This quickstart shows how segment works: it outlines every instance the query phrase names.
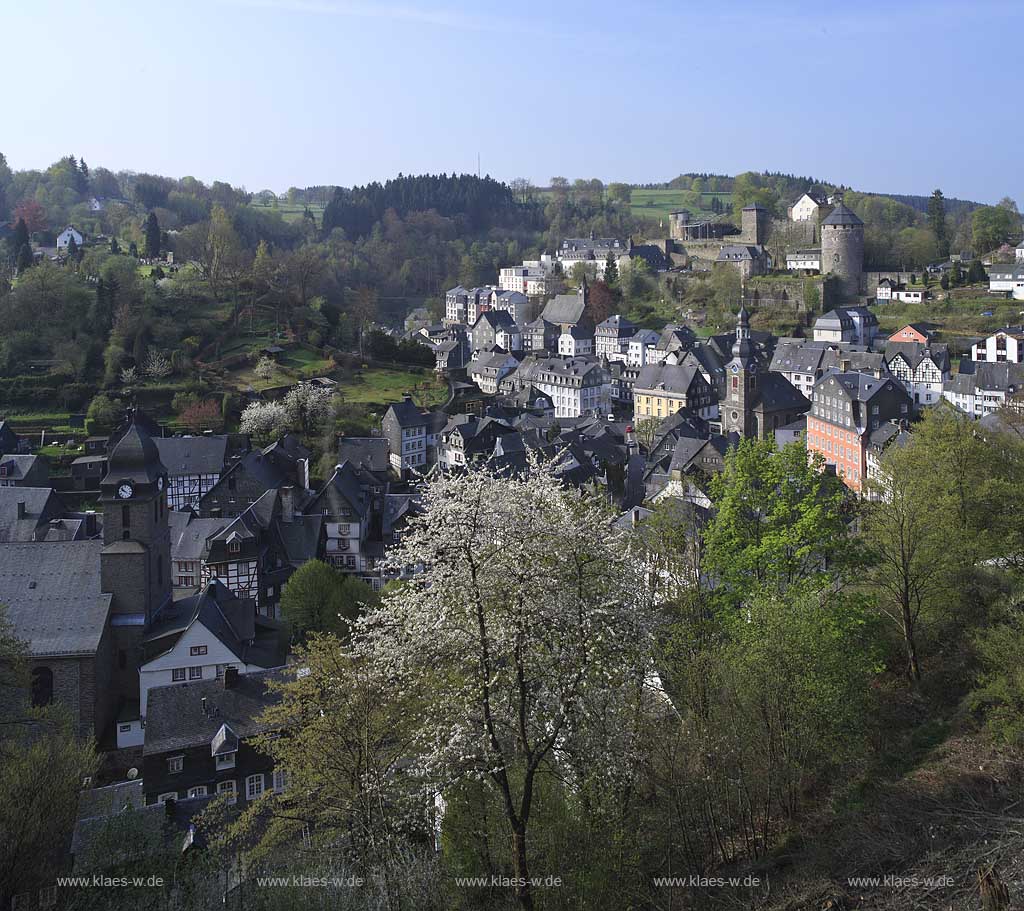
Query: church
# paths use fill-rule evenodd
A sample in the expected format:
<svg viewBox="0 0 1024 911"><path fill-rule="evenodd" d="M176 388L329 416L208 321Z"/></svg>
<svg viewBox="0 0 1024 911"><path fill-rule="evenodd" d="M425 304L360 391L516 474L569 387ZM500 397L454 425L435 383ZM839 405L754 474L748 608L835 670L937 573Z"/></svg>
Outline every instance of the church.
<svg viewBox="0 0 1024 911"><path fill-rule="evenodd" d="M80 540L0 544L0 603L4 604L15 636L26 644L33 705L60 702L68 708L80 737L94 737L103 749L141 744L140 699L140 667L153 657L152 635L167 636L168 618L180 615L173 600L167 471L142 416L132 415L125 430L114 436L106 474L101 483L102 535ZM258 624L241 624L275 643L259 663L283 664L288 644L280 629L265 630ZM255 615L255 605L250 601L235 608Z"/></svg>
<svg viewBox="0 0 1024 911"><path fill-rule="evenodd" d="M770 372L760 363L751 340L749 313L742 306L737 319L737 325L731 360L726 365L726 394L720 405L722 432L727 438L773 438L776 430L796 420L810 409L810 402L781 374Z"/></svg>

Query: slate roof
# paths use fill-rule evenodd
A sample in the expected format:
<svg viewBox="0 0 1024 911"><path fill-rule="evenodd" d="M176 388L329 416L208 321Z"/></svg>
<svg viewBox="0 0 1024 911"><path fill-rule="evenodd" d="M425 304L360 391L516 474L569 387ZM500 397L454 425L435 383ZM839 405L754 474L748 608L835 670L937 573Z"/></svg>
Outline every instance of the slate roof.
<svg viewBox="0 0 1024 911"><path fill-rule="evenodd" d="M337 458L338 464L348 461L355 465L374 472L386 473L389 468L389 448L387 439L383 437L342 437L338 443L338 453Z"/></svg>
<svg viewBox="0 0 1024 911"><path fill-rule="evenodd" d="M426 423L426 416L410 398L390 404L385 414L385 418L389 412L399 427L406 428L422 426Z"/></svg>
<svg viewBox="0 0 1024 911"><path fill-rule="evenodd" d="M930 358L941 371L945 372L950 370L950 360L947 344L928 344L913 342L898 342L888 341L885 347L885 359L887 364L892 362L900 354L912 369L916 369L923 361Z"/></svg>
<svg viewBox="0 0 1024 911"><path fill-rule="evenodd" d="M821 225L846 226L863 226L863 221L850 209L843 202L838 202L830 214L824 218Z"/></svg>
<svg viewBox="0 0 1024 911"><path fill-rule="evenodd" d="M27 643L32 656L90 655L96 652L107 621L112 595L101 592L100 571L101 542L93 540L45 543L16 543L0 545L0 603L6 604L15 635Z"/></svg>
<svg viewBox="0 0 1024 911"><path fill-rule="evenodd" d="M761 407L767 411L772 411L794 409L807 410L811 407L808 399L791 383L783 375L776 373L766 373L760 375L755 392L753 408Z"/></svg>
<svg viewBox="0 0 1024 911"><path fill-rule="evenodd" d="M145 661L149 661L172 648L179 638L197 620L238 657L241 662L262 667L275 667L284 664L288 652L289 631L286 623L257 614L254 603L250 600L238 598L219 580L213 579L199 592L186 598L175 601L162 609L147 630L144 640Z"/></svg>
<svg viewBox="0 0 1024 911"><path fill-rule="evenodd" d="M185 437L165 437L154 440L161 461L167 470L169 476L220 474L225 465L228 441L227 435L201 435Z"/></svg>
<svg viewBox="0 0 1024 911"><path fill-rule="evenodd" d="M968 374L961 372L955 375L944 384L944 390L961 394L973 394L979 390L1013 393L1024 387L1024 365L1010 363L974 362L974 373Z"/></svg>
<svg viewBox="0 0 1024 911"><path fill-rule="evenodd" d="M153 483L161 475L167 473L154 440L150 434L141 428L140 423L133 418L128 428L113 447L109 454L107 479L103 483L114 483L122 479L128 479L142 483Z"/></svg>
<svg viewBox="0 0 1024 911"><path fill-rule="evenodd" d="M265 732L269 729L260 719L265 708L281 701L280 691L273 689L272 684L290 680L296 669L279 666L264 672L237 675L234 686L227 688L222 680L213 680L153 688L148 690L144 756L208 744L212 746L222 726L227 724L236 737L243 740Z"/></svg>
<svg viewBox="0 0 1024 911"><path fill-rule="evenodd" d="M0 543L19 542L31 542L36 540L37 531L44 522L43 515L58 508L56 495L51 488L19 487L0 487ZM18 518L18 508L20 503L24 504L25 514L24 518Z"/></svg>
<svg viewBox="0 0 1024 911"><path fill-rule="evenodd" d="M826 349L822 344L805 344L802 340L792 339L780 339L769 367L770 371L780 373L802 373L813 374L819 369Z"/></svg>
<svg viewBox="0 0 1024 911"><path fill-rule="evenodd" d="M814 329L831 330L829 331L853 328L853 320L845 308L836 308L821 315L815 322Z"/></svg>
<svg viewBox="0 0 1024 911"><path fill-rule="evenodd" d="M552 300L547 303L539 319L555 324L567 324L580 322L584 317L586 306L584 296L578 293L556 295Z"/></svg>
<svg viewBox="0 0 1024 911"><path fill-rule="evenodd" d="M0 464L6 467L7 472L5 477L10 480L21 480L27 477L37 464L43 461L40 456L33 454L19 454L11 453L0 455Z"/></svg>
<svg viewBox="0 0 1024 911"><path fill-rule="evenodd" d="M743 261L757 259L762 255L762 251L757 245L726 244L722 247L718 254L716 262L726 262Z"/></svg>
<svg viewBox="0 0 1024 911"><path fill-rule="evenodd" d="M169 511L169 524L171 543L171 559L177 561L197 561L201 560L207 539L233 520L225 518L200 518L190 511Z"/></svg>
<svg viewBox="0 0 1024 911"><path fill-rule="evenodd" d="M687 394L696 376L700 376L701 381L705 382L696 364L691 362L676 365L670 364L663 364L649 365L642 368L634 384L634 392L653 390L667 392L671 394L683 395Z"/></svg>

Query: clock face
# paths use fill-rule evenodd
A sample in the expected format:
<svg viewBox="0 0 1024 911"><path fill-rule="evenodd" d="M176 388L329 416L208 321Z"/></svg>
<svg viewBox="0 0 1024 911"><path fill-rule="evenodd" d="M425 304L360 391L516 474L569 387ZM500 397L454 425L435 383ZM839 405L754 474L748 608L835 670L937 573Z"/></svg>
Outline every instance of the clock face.
<svg viewBox="0 0 1024 911"><path fill-rule="evenodd" d="M732 367L732 371L734 374L739 372L739 367L735 363Z"/></svg>
<svg viewBox="0 0 1024 911"><path fill-rule="evenodd" d="M131 484L124 483L119 486L117 493L119 498L124 499L132 498L133 492L133 488Z"/></svg>
<svg viewBox="0 0 1024 911"><path fill-rule="evenodd" d="M164 481L163 476L159 477L157 482L158 490L162 491L164 487Z"/></svg>

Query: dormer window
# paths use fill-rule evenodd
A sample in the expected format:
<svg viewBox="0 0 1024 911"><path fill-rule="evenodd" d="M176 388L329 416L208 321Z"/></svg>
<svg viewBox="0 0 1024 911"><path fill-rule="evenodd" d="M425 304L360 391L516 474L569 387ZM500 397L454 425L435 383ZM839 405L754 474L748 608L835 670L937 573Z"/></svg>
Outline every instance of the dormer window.
<svg viewBox="0 0 1024 911"><path fill-rule="evenodd" d="M228 549L229 553L236 554L240 553L241 545L239 541L236 539L228 542Z"/></svg>
<svg viewBox="0 0 1024 911"><path fill-rule="evenodd" d="M216 755L216 765L217 770L234 768L236 763L236 752L232 751Z"/></svg>

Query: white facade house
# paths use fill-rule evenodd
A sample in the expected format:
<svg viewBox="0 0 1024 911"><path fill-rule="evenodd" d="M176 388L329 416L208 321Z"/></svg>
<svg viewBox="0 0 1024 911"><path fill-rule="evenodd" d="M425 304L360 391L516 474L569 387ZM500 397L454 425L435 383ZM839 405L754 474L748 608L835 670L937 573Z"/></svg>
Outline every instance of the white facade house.
<svg viewBox="0 0 1024 911"><path fill-rule="evenodd" d="M497 394L498 386L503 378L517 368L519 363L515 357L504 351L495 351L482 354L473 360L469 367L468 374L470 378L485 394Z"/></svg>
<svg viewBox="0 0 1024 911"><path fill-rule="evenodd" d="M998 264L988 267L989 285L989 292L1006 296L1016 300L1024 300L1024 264L1015 263L1013 264ZM1021 252L1018 248L1017 253Z"/></svg>
<svg viewBox="0 0 1024 911"><path fill-rule="evenodd" d="M927 298L927 292L924 288L916 289L910 289L905 286L887 278L881 280L876 289L876 300L882 302L895 300L907 303L921 303Z"/></svg>
<svg viewBox="0 0 1024 911"><path fill-rule="evenodd" d="M972 346L971 359L977 362L998 363L1002 362L1011 363L1024 363L1024 327L1007 327L976 343Z"/></svg>
<svg viewBox="0 0 1024 911"><path fill-rule="evenodd" d="M611 397L611 374L592 357L548 357L540 359L530 356L501 383L502 393L514 393L530 385L550 398L555 407L555 417L577 417L590 412L607 413Z"/></svg>
<svg viewBox="0 0 1024 911"><path fill-rule="evenodd" d="M148 692L151 688L221 678L226 667L234 667L241 673L259 672L266 669L260 666L247 664L204 625L200 619L196 617L170 650L142 665L139 671L140 715L145 718Z"/></svg>
<svg viewBox="0 0 1024 911"><path fill-rule="evenodd" d="M529 296L546 296L553 288L553 281L548 271L539 267L533 267L525 264L521 266L504 267L499 270L499 284L502 289L513 291Z"/></svg>
<svg viewBox="0 0 1024 911"><path fill-rule="evenodd" d="M494 289L491 294L490 303L490 309L504 311L510 314L514 322L521 324L526 320L529 301L525 292L513 289Z"/></svg>
<svg viewBox="0 0 1024 911"><path fill-rule="evenodd" d="M974 363L974 372L969 374L959 373L946 382L943 389L943 397L960 410L973 417L980 418L992 413L1005 405L1008 400L1024 390L1024 371L1014 363Z"/></svg>
<svg viewBox="0 0 1024 911"><path fill-rule="evenodd" d="M575 326L571 327L567 326L563 330L558 340L558 354L563 357L574 357L594 354L594 336L583 327Z"/></svg>
<svg viewBox="0 0 1024 911"><path fill-rule="evenodd" d="M799 250L786 254L786 268L791 271L814 272L820 272L821 268L821 253L820 249L810 249L806 250Z"/></svg>
<svg viewBox="0 0 1024 911"><path fill-rule="evenodd" d="M72 239L73 239L77 247L81 248L83 241L83 236L75 229L73 225L69 225L57 236L56 245L58 251L66 251Z"/></svg>
<svg viewBox="0 0 1024 911"><path fill-rule="evenodd" d="M791 220L796 222L816 220L823 203L806 192L793 206L791 212Z"/></svg>
<svg viewBox="0 0 1024 911"><path fill-rule="evenodd" d="M942 398L945 383L950 379L950 361L945 346L930 347L918 344L901 345L893 354L894 345L887 352L887 366L894 377L902 382L913 399L916 406L927 406L937 404Z"/></svg>
<svg viewBox="0 0 1024 911"><path fill-rule="evenodd" d="M651 355L655 350L661 334L655 330L645 329L640 329L628 341L626 357L626 364L631 367L642 367L651 362Z"/></svg>

